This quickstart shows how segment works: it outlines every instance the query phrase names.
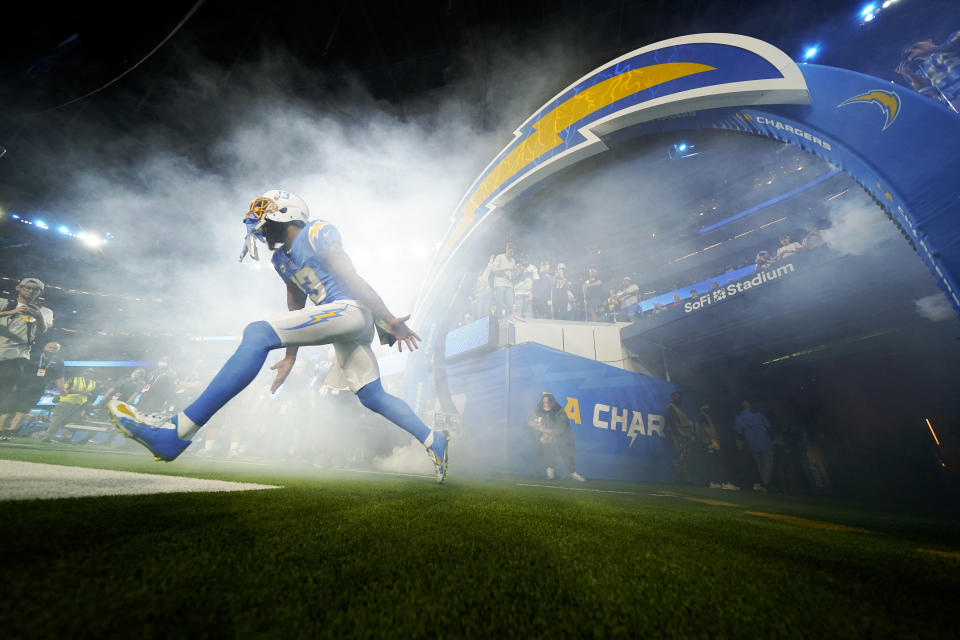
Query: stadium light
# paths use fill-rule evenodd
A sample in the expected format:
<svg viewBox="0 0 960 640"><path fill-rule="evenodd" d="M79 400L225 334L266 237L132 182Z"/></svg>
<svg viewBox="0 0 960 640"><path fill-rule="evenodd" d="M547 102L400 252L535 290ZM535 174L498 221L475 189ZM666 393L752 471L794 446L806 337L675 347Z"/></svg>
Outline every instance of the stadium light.
<svg viewBox="0 0 960 640"><path fill-rule="evenodd" d="M811 60L816 57L819 52L819 45L813 45L805 49L803 55L803 60L807 61Z"/></svg>
<svg viewBox="0 0 960 640"><path fill-rule="evenodd" d="M11 218L15 220L19 220L21 219L19 215L15 213L11 213Z"/></svg>
<svg viewBox="0 0 960 640"><path fill-rule="evenodd" d="M876 3L870 3L863 7L860 13L861 17L865 19L870 15L874 13L877 8Z"/></svg>
<svg viewBox="0 0 960 640"><path fill-rule="evenodd" d="M62 234L67 235L71 234L69 228L63 225L61 225L58 229L58 231Z"/></svg>
<svg viewBox="0 0 960 640"><path fill-rule="evenodd" d="M47 224L42 220L36 219L38 220L34 220L34 225L41 229L47 229L49 228Z"/></svg>
<svg viewBox="0 0 960 640"><path fill-rule="evenodd" d="M93 248L99 247L103 242L100 237L95 234L90 234L82 233L77 235L82 241L90 247Z"/></svg>
<svg viewBox="0 0 960 640"><path fill-rule="evenodd" d="M872 21L875 17L875 14L871 13L864 17L864 22L868 22Z"/></svg>
<svg viewBox="0 0 960 640"><path fill-rule="evenodd" d="M677 146L677 150L682 153L683 152L684 152L688 149L688 145L685 143L681 143Z"/></svg>

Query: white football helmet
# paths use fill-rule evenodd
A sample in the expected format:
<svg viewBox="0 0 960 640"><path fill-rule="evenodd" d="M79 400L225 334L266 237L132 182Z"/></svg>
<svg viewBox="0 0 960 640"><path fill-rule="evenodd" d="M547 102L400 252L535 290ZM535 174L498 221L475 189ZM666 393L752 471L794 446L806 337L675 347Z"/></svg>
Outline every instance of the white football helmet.
<svg viewBox="0 0 960 640"><path fill-rule="evenodd" d="M248 230L240 260L249 253L254 260L258 260L258 252L256 246L256 240L267 242L262 229L269 220L280 223L293 222L300 222L305 225L309 219L309 210L304 200L289 191L277 190L271 190L266 192L252 202L244 218L244 222Z"/></svg>
<svg viewBox="0 0 960 640"><path fill-rule="evenodd" d="M251 204L244 220L254 219L259 221L254 230L259 230L267 220L279 222L301 221L305 224L309 219L309 211L305 202L298 196L288 191L278 190L270 190L254 200Z"/></svg>

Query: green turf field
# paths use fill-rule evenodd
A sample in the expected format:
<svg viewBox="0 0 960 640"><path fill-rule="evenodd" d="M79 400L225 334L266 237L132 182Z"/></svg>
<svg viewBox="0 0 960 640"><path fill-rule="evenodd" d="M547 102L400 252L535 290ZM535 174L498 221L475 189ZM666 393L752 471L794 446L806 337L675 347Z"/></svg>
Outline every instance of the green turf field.
<svg viewBox="0 0 960 640"><path fill-rule="evenodd" d="M176 494L0 503L3 561L0 570L0 632L6 637L193 637L197 636L564 637L955 637L960 632L954 611L960 588L960 521L948 513L860 506L833 498L751 494L637 484L552 482L514 478L486 479L457 477L455 468L444 487L427 478L255 466L187 459L170 464L155 463L147 457L33 448L0 447L0 458L277 484L283 489L223 494Z"/></svg>

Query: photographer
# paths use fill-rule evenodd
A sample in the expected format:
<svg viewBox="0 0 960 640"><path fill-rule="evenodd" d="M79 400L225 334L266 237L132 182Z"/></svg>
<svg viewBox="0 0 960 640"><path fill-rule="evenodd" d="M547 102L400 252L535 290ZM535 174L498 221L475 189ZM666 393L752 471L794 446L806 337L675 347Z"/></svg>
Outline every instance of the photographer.
<svg viewBox="0 0 960 640"><path fill-rule="evenodd" d="M537 440L541 455L542 462L545 468L547 479L551 480L555 478L554 459L558 453L562 457L570 472L571 478L579 482L585 482L585 478L576 472L574 460L575 454L575 446L573 433L569 418L551 393L544 392L536 408L527 421L527 426L538 432Z"/></svg>
<svg viewBox="0 0 960 640"><path fill-rule="evenodd" d="M48 330L53 322L53 313L49 308L36 304L44 288L44 283L36 278L24 278L16 287L17 295L16 299L0 299L0 416L17 411L16 389L24 383L24 377L31 374L30 367L31 350L38 337Z"/></svg>
<svg viewBox="0 0 960 640"><path fill-rule="evenodd" d="M0 440L5 440L17 432L21 424L44 394L48 388L60 392L64 391L63 364L59 354L61 347L59 343L51 341L27 364L23 376L20 380L8 406L12 410L0 415Z"/></svg>

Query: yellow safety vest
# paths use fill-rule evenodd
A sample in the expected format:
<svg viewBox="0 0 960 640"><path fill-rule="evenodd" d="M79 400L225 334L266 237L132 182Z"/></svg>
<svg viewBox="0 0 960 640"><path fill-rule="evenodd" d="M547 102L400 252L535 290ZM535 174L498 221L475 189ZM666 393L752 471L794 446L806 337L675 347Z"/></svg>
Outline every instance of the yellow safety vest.
<svg viewBox="0 0 960 640"><path fill-rule="evenodd" d="M88 380L80 375L69 379L67 383L67 393L61 395L59 400L61 404L85 404L87 401L87 394L95 389L97 385L96 380Z"/></svg>

